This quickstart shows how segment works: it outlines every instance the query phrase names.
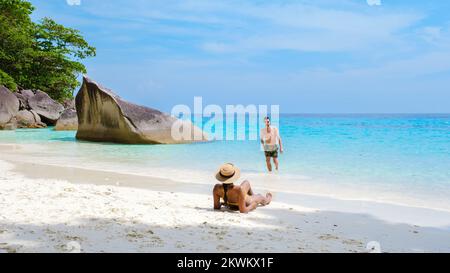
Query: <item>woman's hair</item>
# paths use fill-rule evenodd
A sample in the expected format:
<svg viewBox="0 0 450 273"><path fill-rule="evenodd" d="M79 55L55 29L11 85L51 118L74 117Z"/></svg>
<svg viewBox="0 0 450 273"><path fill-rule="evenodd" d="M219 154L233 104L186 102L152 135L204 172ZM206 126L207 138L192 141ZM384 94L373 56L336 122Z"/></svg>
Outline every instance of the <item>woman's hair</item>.
<svg viewBox="0 0 450 273"><path fill-rule="evenodd" d="M224 195L223 199L225 204L229 203L226 201L228 201L227 194L228 188L232 187L234 185L232 184L223 184L224 191Z"/></svg>

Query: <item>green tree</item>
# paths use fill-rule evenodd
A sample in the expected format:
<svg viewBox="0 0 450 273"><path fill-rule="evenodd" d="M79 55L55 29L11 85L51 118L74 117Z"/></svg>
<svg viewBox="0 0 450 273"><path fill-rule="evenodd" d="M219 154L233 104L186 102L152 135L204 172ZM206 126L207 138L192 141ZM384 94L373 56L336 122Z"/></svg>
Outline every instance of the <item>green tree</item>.
<svg viewBox="0 0 450 273"><path fill-rule="evenodd" d="M5 86L9 89L15 91L17 88L17 86L13 78L6 73L0 69L0 85L4 85Z"/></svg>
<svg viewBox="0 0 450 273"><path fill-rule="evenodd" d="M31 20L30 16L34 9L30 2L22 0L0 0L0 68L4 74L2 78L8 75L13 79L14 83L23 88L38 89L48 93L53 98L60 101L73 97L73 91L78 85L77 77L81 73L86 73L86 68L81 62L84 58L95 56L96 50L86 42L78 30L62 26L49 18L45 18L36 23Z"/></svg>

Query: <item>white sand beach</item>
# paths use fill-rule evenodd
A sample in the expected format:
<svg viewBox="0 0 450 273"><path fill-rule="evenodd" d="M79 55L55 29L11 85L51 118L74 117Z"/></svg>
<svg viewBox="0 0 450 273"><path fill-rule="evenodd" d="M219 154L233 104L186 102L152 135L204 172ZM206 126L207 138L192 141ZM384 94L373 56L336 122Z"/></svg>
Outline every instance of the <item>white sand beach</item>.
<svg viewBox="0 0 450 273"><path fill-rule="evenodd" d="M450 65L450 1L394 1L372 0L312 1L204 1L184 0L164 1L0 0L0 253L35 253L221 253L367 253L450 253ZM272 268L267 258L262 267L252 259L229 262L228 269ZM257 202L265 204L248 213L214 208L213 188L219 183L214 193L216 206L219 192L227 206L242 211L255 208ZM186 261L178 269L196 270L198 263Z"/></svg>
<svg viewBox="0 0 450 273"><path fill-rule="evenodd" d="M274 203L247 214L225 211L213 211L212 206L211 188L205 185L190 184L167 180L91 170L40 165L8 159L8 153L3 153L0 162L0 252L67 252L71 250L85 252L365 252L367 242L379 241L383 252L450 252L449 212L374 203L326 199L322 197L301 195L290 196L286 193L274 193ZM16 149L15 145L2 145L1 150Z"/></svg>

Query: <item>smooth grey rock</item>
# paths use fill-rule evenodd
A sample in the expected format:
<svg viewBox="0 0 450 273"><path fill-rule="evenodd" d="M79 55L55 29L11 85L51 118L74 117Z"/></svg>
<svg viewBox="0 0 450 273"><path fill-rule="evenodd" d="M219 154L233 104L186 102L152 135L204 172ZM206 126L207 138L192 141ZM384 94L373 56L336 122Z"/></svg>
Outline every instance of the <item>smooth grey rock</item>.
<svg viewBox="0 0 450 273"><path fill-rule="evenodd" d="M57 122L54 129L58 131L76 131L78 128L78 122L77 113L75 109L67 108L62 114L60 118Z"/></svg>
<svg viewBox="0 0 450 273"><path fill-rule="evenodd" d="M34 97L35 93L31 90L21 90L19 91L25 98L30 99L32 97Z"/></svg>
<svg viewBox="0 0 450 273"><path fill-rule="evenodd" d="M50 98L47 94L43 92L38 90L35 95L29 98L28 101L31 110L34 110L38 114L39 114L43 122L49 125L54 125L61 115L65 108L59 103Z"/></svg>
<svg viewBox="0 0 450 273"><path fill-rule="evenodd" d="M41 119L39 115L33 110L29 110L33 115L36 122L41 123Z"/></svg>
<svg viewBox="0 0 450 273"><path fill-rule="evenodd" d="M18 99L10 90L3 86L0 86L0 129L5 129L6 127L11 128L11 126L7 126L11 121L14 116L18 113L20 105L20 103Z"/></svg>
<svg viewBox="0 0 450 273"><path fill-rule="evenodd" d="M101 86L88 78L84 77L82 85L76 97L76 107L78 119L78 129L76 137L79 139L92 141L124 143L135 144L160 144L187 143L197 141L204 141L208 138L201 130L190 122L186 121L181 121L169 115L154 109L138 105L124 101L110 90ZM198 140L194 140L192 137L187 140L174 138L171 133L172 127L176 121L182 129L193 131L191 135L195 134Z"/></svg>
<svg viewBox="0 0 450 273"><path fill-rule="evenodd" d="M19 99L20 103L20 110L28 110L30 109L28 101L31 97L34 97L34 92L31 90L19 90L19 91L14 93L15 96Z"/></svg>
<svg viewBox="0 0 450 273"><path fill-rule="evenodd" d="M47 126L43 123L42 124L40 117L35 112L26 110L20 110L16 116L17 124L18 129L19 128L43 128Z"/></svg>
<svg viewBox="0 0 450 273"><path fill-rule="evenodd" d="M7 124L1 125L0 123L0 129L5 130L13 130L17 129L17 122L14 116Z"/></svg>
<svg viewBox="0 0 450 273"><path fill-rule="evenodd" d="M16 116L17 122L17 126L20 128L31 128L35 124L35 120L34 116L30 111L26 110L20 110Z"/></svg>
<svg viewBox="0 0 450 273"><path fill-rule="evenodd" d="M19 108L20 110L24 110L29 109L28 101L27 98L20 93L19 92L15 92L14 94L18 99L20 104Z"/></svg>

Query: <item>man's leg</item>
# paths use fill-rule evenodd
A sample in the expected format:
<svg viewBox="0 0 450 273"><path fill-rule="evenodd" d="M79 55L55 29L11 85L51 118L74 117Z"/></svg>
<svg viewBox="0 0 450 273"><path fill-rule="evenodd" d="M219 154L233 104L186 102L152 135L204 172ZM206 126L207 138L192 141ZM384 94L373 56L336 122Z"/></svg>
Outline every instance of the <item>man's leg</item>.
<svg viewBox="0 0 450 273"><path fill-rule="evenodd" d="M270 157L266 157L266 162L269 173L270 172L272 171L271 158Z"/></svg>
<svg viewBox="0 0 450 273"><path fill-rule="evenodd" d="M275 166L275 167L278 172L279 166L279 162L277 157L274 157L273 159Z"/></svg>

